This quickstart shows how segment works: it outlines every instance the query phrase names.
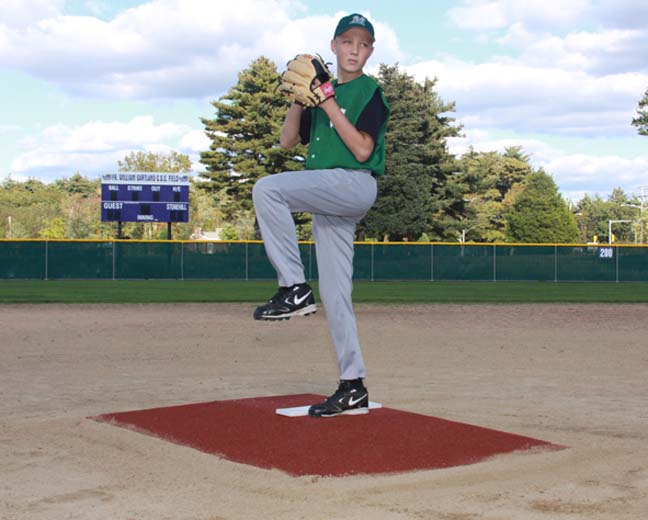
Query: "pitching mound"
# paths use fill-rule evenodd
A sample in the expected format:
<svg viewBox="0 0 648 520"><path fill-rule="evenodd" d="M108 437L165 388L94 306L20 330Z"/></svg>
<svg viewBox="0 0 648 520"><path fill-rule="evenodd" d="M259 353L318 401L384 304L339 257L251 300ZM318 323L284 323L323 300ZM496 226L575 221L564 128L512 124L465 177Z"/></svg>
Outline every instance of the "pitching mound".
<svg viewBox="0 0 648 520"><path fill-rule="evenodd" d="M299 406L321 401L324 396L302 394L210 402L100 415L92 419L132 429L237 462L269 469L278 469L295 476L310 475L333 476L386 473L442 468L471 464L495 455L540 447L555 449L559 447L544 441L476 426L388 408L373 409L369 414L328 418L286 417L275 414L277 408Z"/></svg>

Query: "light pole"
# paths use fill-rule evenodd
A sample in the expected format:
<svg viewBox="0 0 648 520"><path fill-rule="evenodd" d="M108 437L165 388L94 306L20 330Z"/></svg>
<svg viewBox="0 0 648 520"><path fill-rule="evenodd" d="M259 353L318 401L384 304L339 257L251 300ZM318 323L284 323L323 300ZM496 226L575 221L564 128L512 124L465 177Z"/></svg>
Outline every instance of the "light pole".
<svg viewBox="0 0 648 520"><path fill-rule="evenodd" d="M636 208L640 209L640 213L638 223L639 221L640 233L640 243L643 243L643 225L642 216L643 210L642 206L634 204L621 204L621 207L629 207ZM636 226L635 229L635 244L637 243L637 239Z"/></svg>
<svg viewBox="0 0 648 520"><path fill-rule="evenodd" d="M644 242L644 231L645 223L643 218L644 214L646 195L645 190L648 190L648 186L639 186L640 192L640 204L621 204L622 207L631 207L636 208L640 210L639 220L640 234L640 243L643 244Z"/></svg>
<svg viewBox="0 0 648 520"><path fill-rule="evenodd" d="M612 224L615 223L629 223L633 221L631 220L609 220L608 223L608 243L612 245Z"/></svg>
<svg viewBox="0 0 648 520"><path fill-rule="evenodd" d="M641 193L640 198L640 207L639 205L640 211L640 243L644 244L644 230L645 224L644 220L645 194L644 190L648 188L648 186L642 186L639 188Z"/></svg>
<svg viewBox="0 0 648 520"><path fill-rule="evenodd" d="M476 224L467 228L462 228L460 238L459 237L459 242L464 243L466 242L466 234L467 232L480 226L480 224Z"/></svg>

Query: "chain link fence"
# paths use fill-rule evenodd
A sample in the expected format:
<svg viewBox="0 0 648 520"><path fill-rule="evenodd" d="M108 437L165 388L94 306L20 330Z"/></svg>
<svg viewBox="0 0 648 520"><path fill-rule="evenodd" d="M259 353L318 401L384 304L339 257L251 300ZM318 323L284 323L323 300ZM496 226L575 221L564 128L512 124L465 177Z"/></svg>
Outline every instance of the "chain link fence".
<svg viewBox="0 0 648 520"><path fill-rule="evenodd" d="M557 282L578 281L625 282L648 281L648 246L615 245L545 244L370 243L360 242L355 245L354 279L371 281L406 280L436 281L445 280L470 281L552 281ZM0 279L86 279L273 280L276 275L266 256L263 243L259 241L142 241L120 240L89 241L53 240L0 240ZM315 245L309 241L299 245L306 276L310 281L318 278Z"/></svg>

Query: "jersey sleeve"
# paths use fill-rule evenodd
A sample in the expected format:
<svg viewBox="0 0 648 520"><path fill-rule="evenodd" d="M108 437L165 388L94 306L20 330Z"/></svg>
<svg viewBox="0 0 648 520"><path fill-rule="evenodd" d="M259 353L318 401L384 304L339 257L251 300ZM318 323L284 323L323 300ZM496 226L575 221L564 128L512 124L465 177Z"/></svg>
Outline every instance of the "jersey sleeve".
<svg viewBox="0 0 648 520"><path fill-rule="evenodd" d="M300 125L299 132L301 144L305 145L310 142L310 138L312 118L312 108L307 108L302 111L300 121Z"/></svg>
<svg viewBox="0 0 648 520"><path fill-rule="evenodd" d="M377 88L373 96L360 115L356 124L356 127L359 131L367 133L376 143L381 129L387 118L387 113L380 94L380 92Z"/></svg>

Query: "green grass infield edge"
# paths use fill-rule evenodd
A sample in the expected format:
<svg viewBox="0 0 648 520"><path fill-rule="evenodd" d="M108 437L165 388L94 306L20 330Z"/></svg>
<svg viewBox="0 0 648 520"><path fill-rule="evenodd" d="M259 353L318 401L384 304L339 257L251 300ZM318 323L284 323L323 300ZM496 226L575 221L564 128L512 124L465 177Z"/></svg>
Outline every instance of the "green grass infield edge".
<svg viewBox="0 0 648 520"><path fill-rule="evenodd" d="M354 284L353 301L358 303L398 304L419 303L648 303L648 284L643 282L557 282L491 282L401 281L379 282L358 281ZM276 283L269 281L232 281L126 280L0 280L0 303L163 303L240 302L261 303L269 298L276 289ZM317 283L313 283L314 291L318 297Z"/></svg>

